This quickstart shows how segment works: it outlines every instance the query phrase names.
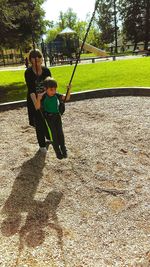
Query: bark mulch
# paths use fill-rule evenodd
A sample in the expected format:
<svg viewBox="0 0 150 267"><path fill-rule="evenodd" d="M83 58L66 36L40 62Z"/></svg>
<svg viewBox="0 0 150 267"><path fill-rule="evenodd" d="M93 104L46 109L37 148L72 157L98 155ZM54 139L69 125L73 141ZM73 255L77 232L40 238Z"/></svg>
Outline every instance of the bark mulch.
<svg viewBox="0 0 150 267"><path fill-rule="evenodd" d="M150 261L150 99L145 97L111 97L113 98L95 99L82 101L66 104L66 111L63 117L63 123L69 159L57 160L51 146L46 156L39 152L34 129L28 126L27 113L26 108L1 112L0 117L1 124L0 137L0 174L0 185L1 189L0 200L1 213L0 218L0 266L5 267L110 267L150 267Z"/></svg>

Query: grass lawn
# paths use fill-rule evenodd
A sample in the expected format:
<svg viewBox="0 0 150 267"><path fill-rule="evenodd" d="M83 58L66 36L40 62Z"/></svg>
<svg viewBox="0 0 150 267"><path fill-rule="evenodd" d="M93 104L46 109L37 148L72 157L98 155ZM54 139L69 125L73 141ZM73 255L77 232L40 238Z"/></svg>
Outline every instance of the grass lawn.
<svg viewBox="0 0 150 267"><path fill-rule="evenodd" d="M93 53L82 53L81 56L81 58L87 58L92 57L96 57L97 55Z"/></svg>
<svg viewBox="0 0 150 267"><path fill-rule="evenodd" d="M150 77L149 73L150 57L144 57L146 58L141 58L129 60L108 61L92 64L79 64L76 71L73 81L72 90L73 92L94 89L100 88L123 87L135 87L133 86L142 87L150 87ZM0 90L1 102L18 100L25 99L26 95L26 88L24 80L24 71L20 70L21 71L1 71L0 74L1 77L0 82ZM74 66L70 66L54 67L50 68L51 69L52 75L58 82L58 91L64 93L66 86L69 82Z"/></svg>

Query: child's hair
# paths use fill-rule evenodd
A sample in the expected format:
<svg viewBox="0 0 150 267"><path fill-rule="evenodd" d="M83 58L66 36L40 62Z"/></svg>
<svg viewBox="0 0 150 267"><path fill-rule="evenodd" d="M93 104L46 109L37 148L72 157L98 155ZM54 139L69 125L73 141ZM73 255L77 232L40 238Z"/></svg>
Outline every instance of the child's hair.
<svg viewBox="0 0 150 267"><path fill-rule="evenodd" d="M31 49L29 52L29 60L31 63L31 58L36 58L37 57L42 58L43 56L40 50L38 49Z"/></svg>
<svg viewBox="0 0 150 267"><path fill-rule="evenodd" d="M57 81L50 77L47 77L44 81L44 86L46 89L49 88L57 88Z"/></svg>

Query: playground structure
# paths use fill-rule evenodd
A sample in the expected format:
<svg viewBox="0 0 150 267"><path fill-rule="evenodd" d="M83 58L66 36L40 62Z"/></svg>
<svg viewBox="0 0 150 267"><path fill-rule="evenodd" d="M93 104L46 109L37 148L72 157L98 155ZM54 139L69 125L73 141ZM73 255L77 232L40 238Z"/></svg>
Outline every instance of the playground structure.
<svg viewBox="0 0 150 267"><path fill-rule="evenodd" d="M50 62L50 65L61 63L66 60L73 59L77 57L77 54L79 50L79 39L76 33L77 32L75 32L68 28L66 28L66 29L59 33L54 40L48 43L46 48L47 54L49 58Z"/></svg>
<svg viewBox="0 0 150 267"><path fill-rule="evenodd" d="M107 56L107 53L105 51L91 45L87 43L85 43L83 47L84 49L85 50L89 52L93 53L98 56L105 57ZM82 41L80 39L79 41L80 47L82 45Z"/></svg>
<svg viewBox="0 0 150 267"><path fill-rule="evenodd" d="M71 29L67 27L57 35L55 39L47 44L45 50L43 50L43 54L45 52L49 59L50 63L50 65L68 63L70 62L72 65L72 61L77 59L80 49L82 45L82 41L79 38L76 32ZM97 56L105 57L107 56L106 52L102 50L87 43L84 43L83 50L89 52L93 53Z"/></svg>

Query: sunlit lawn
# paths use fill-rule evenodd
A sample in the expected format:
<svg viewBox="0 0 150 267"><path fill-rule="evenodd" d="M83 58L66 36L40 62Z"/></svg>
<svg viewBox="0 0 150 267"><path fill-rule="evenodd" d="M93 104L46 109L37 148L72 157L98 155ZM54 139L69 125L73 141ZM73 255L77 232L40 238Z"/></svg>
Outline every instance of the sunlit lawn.
<svg viewBox="0 0 150 267"><path fill-rule="evenodd" d="M79 64L76 70L72 85L72 90L73 92L86 90L90 90L100 88L123 87L135 87L133 86L142 87L150 87L150 77L149 73L150 67L150 57L128 60L108 61L104 61L99 63L83 64ZM1 102L18 100L26 98L26 88L24 80L24 71L20 70L21 71L0 71L0 90ZM69 82L74 66L73 64L72 66L52 67L50 68L52 75L58 82L58 91L64 93L66 86Z"/></svg>

